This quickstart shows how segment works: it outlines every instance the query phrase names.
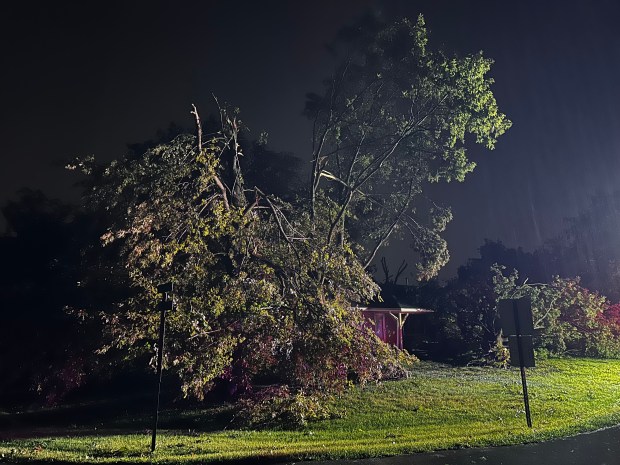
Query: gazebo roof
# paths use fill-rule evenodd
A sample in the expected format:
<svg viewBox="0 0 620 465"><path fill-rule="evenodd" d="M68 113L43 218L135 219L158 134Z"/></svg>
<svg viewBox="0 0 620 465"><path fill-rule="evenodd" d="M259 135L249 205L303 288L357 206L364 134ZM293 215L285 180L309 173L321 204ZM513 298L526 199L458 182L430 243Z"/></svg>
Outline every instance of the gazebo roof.
<svg viewBox="0 0 620 465"><path fill-rule="evenodd" d="M425 313L433 313L434 310L420 308L398 307L382 307L371 306L367 307L359 307L362 311L367 312L382 312L410 314L416 313L420 314Z"/></svg>
<svg viewBox="0 0 620 465"><path fill-rule="evenodd" d="M401 286L394 285L382 288L380 294L381 300L377 300L370 302L365 308L362 304L357 307L364 311L375 312L406 313L406 314L419 313L430 313L435 312L432 310L420 308L413 302L407 298L406 291L407 290L406 286Z"/></svg>

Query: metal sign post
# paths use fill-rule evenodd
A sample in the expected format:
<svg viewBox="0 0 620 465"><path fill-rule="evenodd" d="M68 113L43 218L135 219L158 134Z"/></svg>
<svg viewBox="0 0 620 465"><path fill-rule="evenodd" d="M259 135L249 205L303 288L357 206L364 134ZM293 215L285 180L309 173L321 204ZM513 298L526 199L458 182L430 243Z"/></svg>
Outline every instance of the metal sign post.
<svg viewBox="0 0 620 465"><path fill-rule="evenodd" d="M158 293L163 295L162 298L157 307L160 311L160 321L158 347L157 362L157 376L158 380L157 395L154 417L154 424L152 432L151 447L151 452L154 452L156 445L156 439L158 423L158 416L159 412L162 374L162 367L164 346L165 334L165 325L166 311L173 309L173 283L166 283L158 286L157 289Z"/></svg>
<svg viewBox="0 0 620 465"><path fill-rule="evenodd" d="M526 379L524 353L522 339L522 334L519 321L517 301L513 299L513 313L516 330L517 350L519 357L519 364L520 368L523 392L524 402L526 414L526 419L528 427L532 427L531 417L529 405L529 397L527 389L527 383ZM531 317L531 310L530 315Z"/></svg>
<svg viewBox="0 0 620 465"><path fill-rule="evenodd" d="M522 299L503 300L499 302L499 306L500 320L503 333L508 336L511 365L520 367L522 385L527 424L531 429L532 425L527 386L525 367L531 367L535 366L532 338L533 330L533 321L531 307L531 302L529 298L520 298Z"/></svg>

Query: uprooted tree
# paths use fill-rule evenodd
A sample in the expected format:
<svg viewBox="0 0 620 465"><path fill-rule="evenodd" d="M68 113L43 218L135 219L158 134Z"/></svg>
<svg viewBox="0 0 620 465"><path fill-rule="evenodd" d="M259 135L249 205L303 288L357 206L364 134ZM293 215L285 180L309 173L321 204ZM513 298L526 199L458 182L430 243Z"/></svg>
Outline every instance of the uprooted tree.
<svg viewBox="0 0 620 465"><path fill-rule="evenodd" d="M72 165L89 175L86 199L93 210L106 212L110 227L102 237L104 245L115 248L121 260L110 272L126 275L132 291L101 313L110 336L109 343L101 351L120 348L135 356L153 352L157 320L157 283L174 281L177 311L170 313L165 365L180 376L184 393L202 399L217 379L226 380L240 395L252 392L255 383L280 384L287 390L309 393L329 391L344 386L351 375L362 381L398 375L397 353L377 340L373 333L364 327L352 303L371 299L377 287L348 248L330 246L313 238L312 231L319 232L328 226L278 199L245 187L239 162L238 119L222 110L222 131L204 140L200 128L197 137L184 135L133 158L99 166L86 159Z"/></svg>
<svg viewBox="0 0 620 465"><path fill-rule="evenodd" d="M420 202L425 183L462 178L474 165L465 157L465 137L469 134L490 148L510 124L497 108L486 73L491 62L479 55L458 59L427 51L425 27L421 18L414 24L404 20L371 36L357 35L358 47L329 83L325 97L311 97L307 109L315 120L312 178L308 198L289 204L246 183L239 140L242 125L236 114L220 108L221 128L215 134L203 135L198 111L194 108L197 136L182 135L143 154L99 165L91 159L77 160L70 166L87 174L84 199L91 208L105 216L109 227L102 237L103 244L121 260L100 262L97 276L122 276L131 288L100 312L109 337L101 352L123 350L134 356L152 354L157 325L156 284L174 281L177 311L170 313L165 367L179 375L184 393L201 398L220 380L241 395L254 392L257 385L279 385L272 393L297 393L297 398L341 388L351 380L364 381L402 374L403 355L382 343L364 325L354 304L372 299L379 290L367 270L378 249L400 230L408 231L419 256L419 276L432 276L448 258L444 240L439 235L451 215L448 209L433 204L425 213Z"/></svg>

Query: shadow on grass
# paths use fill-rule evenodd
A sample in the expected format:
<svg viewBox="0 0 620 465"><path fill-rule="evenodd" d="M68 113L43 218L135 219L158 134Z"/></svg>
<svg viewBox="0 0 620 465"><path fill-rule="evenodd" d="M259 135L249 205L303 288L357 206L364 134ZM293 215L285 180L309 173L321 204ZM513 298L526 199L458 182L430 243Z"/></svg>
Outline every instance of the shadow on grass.
<svg viewBox="0 0 620 465"><path fill-rule="evenodd" d="M23 438L87 435L141 434L150 432L153 425L154 413L154 399L143 396L126 396L113 399L93 400L47 408L31 409L9 413L0 413L0 440ZM172 408L172 402L168 401L163 404L168 407L160 410L158 426L161 429L206 432L221 430L230 424L235 415L233 406L226 404L208 406L184 405Z"/></svg>
<svg viewBox="0 0 620 465"><path fill-rule="evenodd" d="M209 465L290 465L305 460L313 460L311 459L297 459L258 455L260 456L238 459L227 459L208 461ZM76 465L75 462L61 461L53 459L37 459L36 464L41 465L45 464L54 465ZM183 465L204 465L204 459L196 459L194 460L185 460ZM105 465L127 465L127 460L119 460L118 462L113 460L106 460ZM33 463L31 459L14 459L13 463Z"/></svg>

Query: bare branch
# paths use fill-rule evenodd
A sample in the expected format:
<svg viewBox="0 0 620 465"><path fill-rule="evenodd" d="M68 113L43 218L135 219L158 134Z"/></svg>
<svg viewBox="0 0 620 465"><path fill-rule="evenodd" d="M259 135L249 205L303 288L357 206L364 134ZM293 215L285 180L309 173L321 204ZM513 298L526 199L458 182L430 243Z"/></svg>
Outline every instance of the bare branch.
<svg viewBox="0 0 620 465"><path fill-rule="evenodd" d="M364 268L368 268L371 264L378 251L392 234L396 226L401 220L411 202L413 191L413 186L412 182L410 182L408 191L406 199L403 203L402 207L397 213L397 215L394 220L390 226L377 242L370 255L364 264Z"/></svg>
<svg viewBox="0 0 620 465"><path fill-rule="evenodd" d="M407 262L404 260L403 260L398 269L394 278L394 284L397 284L398 279L408 266Z"/></svg>
<svg viewBox="0 0 620 465"><path fill-rule="evenodd" d="M194 115L198 140L198 150L202 152L202 127L201 122L198 111L195 105L193 103L192 105L192 110L190 113Z"/></svg>
<svg viewBox="0 0 620 465"><path fill-rule="evenodd" d="M385 279L384 283L385 285L389 284L390 280L389 269L387 265L387 261L385 257L382 257L381 259L381 263L382 269L384 273Z"/></svg>
<svg viewBox="0 0 620 465"><path fill-rule="evenodd" d="M230 205L228 201L228 197L226 188L222 182L217 175L213 174L213 178L221 193L223 202L225 207L227 211L230 211Z"/></svg>

